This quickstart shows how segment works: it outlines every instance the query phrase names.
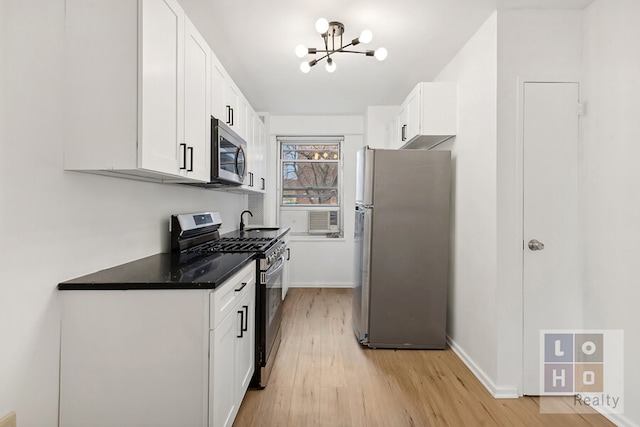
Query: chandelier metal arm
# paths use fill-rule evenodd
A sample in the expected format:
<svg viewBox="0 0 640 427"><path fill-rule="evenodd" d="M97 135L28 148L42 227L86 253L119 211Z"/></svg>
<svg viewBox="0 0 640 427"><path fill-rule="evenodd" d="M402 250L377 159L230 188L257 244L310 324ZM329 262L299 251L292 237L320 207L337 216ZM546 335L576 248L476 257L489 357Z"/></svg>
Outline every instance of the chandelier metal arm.
<svg viewBox="0 0 640 427"><path fill-rule="evenodd" d="M338 49L334 50L326 50L311 48L309 48L309 54L324 53L326 54L309 62L309 65L312 66L316 65L316 64L326 58L328 58L333 54L338 52L343 53L348 53L363 54L366 56L374 56L375 51L371 50L362 51L348 50L344 50L353 45L353 43L344 46Z"/></svg>
<svg viewBox="0 0 640 427"><path fill-rule="evenodd" d="M296 55L301 58L306 54L313 55L320 54L323 55L308 62L303 62L300 67L303 72L307 73L311 67L315 66L319 62L325 59L327 60L327 70L332 73L335 69L335 64L332 59L332 55L336 53L349 53L362 54L366 56L374 56L381 61L387 57L386 49L380 47L377 51L371 50L358 51L351 48L361 43L369 43L372 36L370 30L364 30L360 36L353 39L346 45L342 45L343 41L344 26L342 23L335 21L328 22L321 18L316 24L316 29L320 33L323 40L325 49L307 48L303 45L299 45L296 49ZM336 49L338 42L340 47ZM328 48L331 43L331 49Z"/></svg>
<svg viewBox="0 0 640 427"><path fill-rule="evenodd" d="M310 54L323 53L327 53L331 54L339 52L342 53L351 53L364 54L368 56L373 56L374 52L373 50L362 51L348 50L339 49L337 50L324 50L314 49L314 51L313 52L309 52ZM319 60L322 58L318 59Z"/></svg>

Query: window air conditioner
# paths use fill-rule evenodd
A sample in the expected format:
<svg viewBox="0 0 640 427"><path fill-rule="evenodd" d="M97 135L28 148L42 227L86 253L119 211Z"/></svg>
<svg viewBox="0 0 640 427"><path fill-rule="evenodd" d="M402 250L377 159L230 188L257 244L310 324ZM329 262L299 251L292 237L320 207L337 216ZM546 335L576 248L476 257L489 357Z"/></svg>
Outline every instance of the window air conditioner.
<svg viewBox="0 0 640 427"><path fill-rule="evenodd" d="M322 234L339 232L338 213L336 210L330 211L315 211L308 211L308 232L311 234Z"/></svg>

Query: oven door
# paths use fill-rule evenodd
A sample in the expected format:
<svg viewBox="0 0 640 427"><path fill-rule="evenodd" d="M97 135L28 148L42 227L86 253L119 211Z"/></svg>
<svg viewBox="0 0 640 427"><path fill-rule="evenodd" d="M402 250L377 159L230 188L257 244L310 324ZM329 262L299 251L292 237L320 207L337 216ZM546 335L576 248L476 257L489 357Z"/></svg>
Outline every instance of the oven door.
<svg viewBox="0 0 640 427"><path fill-rule="evenodd" d="M264 285L265 295L264 319L265 325L264 359L262 365L265 366L270 360L272 350L278 346L274 345L278 334L282 318L282 293L283 275L285 263L285 258L283 254L264 274L265 281Z"/></svg>

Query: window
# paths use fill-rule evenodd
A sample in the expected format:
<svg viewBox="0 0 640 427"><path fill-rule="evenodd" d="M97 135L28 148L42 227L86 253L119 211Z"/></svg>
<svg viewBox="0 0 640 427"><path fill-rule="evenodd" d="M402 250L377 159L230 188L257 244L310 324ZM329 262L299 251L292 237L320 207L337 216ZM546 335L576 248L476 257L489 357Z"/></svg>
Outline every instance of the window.
<svg viewBox="0 0 640 427"><path fill-rule="evenodd" d="M328 143L312 142L289 142L281 141L281 161L282 181L281 206L340 206L339 177L341 156L339 142Z"/></svg>
<svg viewBox="0 0 640 427"><path fill-rule="evenodd" d="M342 237L342 145L343 137L330 136L318 137L289 137L279 136L280 177L278 191L279 207L279 220L282 226L291 227L291 235L311 236L325 236L331 238Z"/></svg>

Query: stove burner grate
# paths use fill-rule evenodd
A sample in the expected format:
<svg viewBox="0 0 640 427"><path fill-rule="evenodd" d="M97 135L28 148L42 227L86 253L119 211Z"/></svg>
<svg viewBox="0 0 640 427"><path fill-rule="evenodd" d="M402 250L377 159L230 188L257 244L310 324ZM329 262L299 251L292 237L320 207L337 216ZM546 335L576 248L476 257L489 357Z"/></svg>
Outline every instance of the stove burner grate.
<svg viewBox="0 0 640 427"><path fill-rule="evenodd" d="M273 239L264 237L253 238L247 237L225 237L187 249L186 253L203 253L226 252L255 252L264 251L269 246Z"/></svg>

